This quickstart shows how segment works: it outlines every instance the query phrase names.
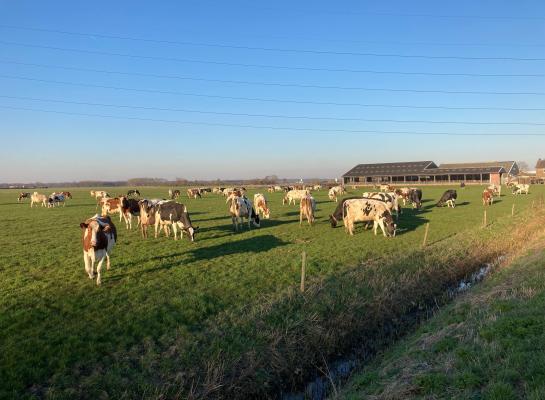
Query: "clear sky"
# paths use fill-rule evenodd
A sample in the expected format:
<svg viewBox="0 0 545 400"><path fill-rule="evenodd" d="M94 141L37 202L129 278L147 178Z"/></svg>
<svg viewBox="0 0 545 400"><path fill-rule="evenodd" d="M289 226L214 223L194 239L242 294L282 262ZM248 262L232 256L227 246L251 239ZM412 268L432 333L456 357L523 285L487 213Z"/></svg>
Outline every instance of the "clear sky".
<svg viewBox="0 0 545 400"><path fill-rule="evenodd" d="M524 160L531 164L545 155L545 136L525 136L521 134L545 134L545 1L476 1L307 2L277 1L273 2L200 0L148 2L5 1L0 3L0 182L16 182L97 179L123 179L132 177L249 178L274 174L285 177L338 177L357 163L423 160L442 162ZM417 135L413 133L512 134L508 136Z"/></svg>

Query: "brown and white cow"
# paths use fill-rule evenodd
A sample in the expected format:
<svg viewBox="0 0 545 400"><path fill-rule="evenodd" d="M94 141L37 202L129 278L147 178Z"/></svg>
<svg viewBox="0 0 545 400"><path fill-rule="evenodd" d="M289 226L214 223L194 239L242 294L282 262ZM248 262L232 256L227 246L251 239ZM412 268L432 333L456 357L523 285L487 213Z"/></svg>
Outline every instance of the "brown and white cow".
<svg viewBox="0 0 545 400"><path fill-rule="evenodd" d="M83 232L82 243L83 241L83 254L85 269L90 279L94 279L94 265L97 260L97 285L101 285L101 269L104 259L106 259L108 271L110 268L110 254L117 240L117 231L110 217L103 217L97 215L79 224Z"/></svg>
<svg viewBox="0 0 545 400"><path fill-rule="evenodd" d="M258 215L261 214L264 219L270 219L270 209L269 209L267 201L264 195L257 192L254 196L254 204L255 210Z"/></svg>
<svg viewBox="0 0 545 400"><path fill-rule="evenodd" d="M198 188L188 188L187 190L187 194L188 198L192 198L195 199L200 198L202 197L201 192L202 191Z"/></svg>
<svg viewBox="0 0 545 400"><path fill-rule="evenodd" d="M287 192L283 198L282 202L284 206L286 204L291 205L293 201L294 206L295 205L297 200L299 200L311 194L308 190L295 190L295 189Z"/></svg>
<svg viewBox="0 0 545 400"><path fill-rule="evenodd" d="M31 205L30 203L31 209L33 206L35 202L37 204L40 203L42 204L42 207L47 207L48 199L48 198L46 195L38 193L39 192L34 192L31 196Z"/></svg>
<svg viewBox="0 0 545 400"><path fill-rule="evenodd" d="M22 192L19 194L18 201L19 202L20 202L24 199L29 198L30 200L31 196L31 193L27 192Z"/></svg>
<svg viewBox="0 0 545 400"><path fill-rule="evenodd" d="M300 201L300 227L304 218L306 218L309 225L312 225L315 221L316 202L314 198L310 195L303 197Z"/></svg>
<svg viewBox="0 0 545 400"><path fill-rule="evenodd" d="M119 221L124 220L126 225L127 230L132 228L132 214L126 210L128 208L123 209L123 203L127 204L127 199L122 196L121 197L107 198L103 198L98 202L101 206L101 213L103 217L109 214L115 214L119 213L120 216ZM130 199L132 200L137 203L136 199Z"/></svg>
<svg viewBox="0 0 545 400"><path fill-rule="evenodd" d="M406 205L409 200L411 189L407 187L403 187L403 188L396 189L395 192L398 196L400 196L403 201L403 205Z"/></svg>
<svg viewBox="0 0 545 400"><path fill-rule="evenodd" d="M233 195L228 198L229 208L229 212L231 216L233 226L235 231L238 231L238 223L243 224L244 218L248 218L248 228L251 229L251 223L256 227L260 227L260 220L259 216L255 211L251 202L251 201L244 197L236 196Z"/></svg>
<svg viewBox="0 0 545 400"><path fill-rule="evenodd" d="M501 185L498 185L492 184L487 187L488 188L486 189L491 191L493 196L497 197L501 197Z"/></svg>
<svg viewBox="0 0 545 400"><path fill-rule="evenodd" d="M381 184L379 188L380 191L383 192L389 192L393 191L393 187L391 185L387 184Z"/></svg>
<svg viewBox="0 0 545 400"><path fill-rule="evenodd" d="M384 236L395 236L396 228L393 218L385 203L379 200L369 199L353 199L344 201L343 208L343 219L346 231L352 236L354 233L354 226L356 222L373 222L374 235L378 234L376 229L380 226Z"/></svg>
<svg viewBox="0 0 545 400"><path fill-rule="evenodd" d="M489 206L493 204L494 198L494 191L491 189L485 189L482 194L482 199L484 207L485 206Z"/></svg>

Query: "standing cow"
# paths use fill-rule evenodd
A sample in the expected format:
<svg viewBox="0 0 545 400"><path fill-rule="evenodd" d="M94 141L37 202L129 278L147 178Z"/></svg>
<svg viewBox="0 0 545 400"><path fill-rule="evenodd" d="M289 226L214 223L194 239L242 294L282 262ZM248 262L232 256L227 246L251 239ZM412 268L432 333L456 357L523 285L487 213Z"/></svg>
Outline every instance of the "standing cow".
<svg viewBox="0 0 545 400"><path fill-rule="evenodd" d="M97 215L79 224L83 232L82 243L83 241L83 254L85 269L90 279L94 279L94 264L98 259L97 270L97 285L101 285L101 267L105 258L107 261L107 270L110 270L110 254L117 240L117 231L109 216L103 217Z"/></svg>
<svg viewBox="0 0 545 400"><path fill-rule="evenodd" d="M489 189L485 189L482 194L482 199L484 207L485 206L491 206L493 203L494 198L494 194L493 190Z"/></svg>
<svg viewBox="0 0 545 400"><path fill-rule="evenodd" d="M282 202L284 206L286 204L291 205L293 201L294 206L295 205L297 200L299 200L304 197L310 195L310 192L306 190L291 190L287 192L283 198Z"/></svg>
<svg viewBox="0 0 545 400"><path fill-rule="evenodd" d="M270 219L270 210L268 206L267 200L263 194L258 193L254 195L254 204L255 210L258 215L261 214L264 219Z"/></svg>
<svg viewBox="0 0 545 400"><path fill-rule="evenodd" d="M238 223L242 224L244 222L244 218L248 218L248 229L251 229L251 223L256 227L260 228L260 220L259 216L255 211L251 202L247 198L233 195L228 198L229 208L229 213L230 213L233 225L235 231L238 231Z"/></svg>
<svg viewBox="0 0 545 400"><path fill-rule="evenodd" d="M309 225L313 224L315 220L316 202L314 198L310 195L309 195L302 198L300 202L300 227L302 224L303 218L307 219Z"/></svg>
<svg viewBox="0 0 545 400"><path fill-rule="evenodd" d="M41 203L43 208L47 206L48 198L46 195L38 193L39 192L34 192L31 196L31 202L30 207L32 208L35 202L36 204Z"/></svg>
<svg viewBox="0 0 545 400"><path fill-rule="evenodd" d="M193 227L189 214L185 205L177 203L173 201L164 201L166 202L161 202L157 205L155 217L155 236L157 239L159 226L163 226L168 237L168 232L167 227L172 226L174 233L174 239L177 240L177 231L180 227L180 239L184 238L182 233L186 232L192 242L194 241L196 232L198 231L198 227Z"/></svg>
<svg viewBox="0 0 545 400"><path fill-rule="evenodd" d="M19 195L18 200L19 204L23 199L29 198L31 197L31 193L27 192L21 192Z"/></svg>

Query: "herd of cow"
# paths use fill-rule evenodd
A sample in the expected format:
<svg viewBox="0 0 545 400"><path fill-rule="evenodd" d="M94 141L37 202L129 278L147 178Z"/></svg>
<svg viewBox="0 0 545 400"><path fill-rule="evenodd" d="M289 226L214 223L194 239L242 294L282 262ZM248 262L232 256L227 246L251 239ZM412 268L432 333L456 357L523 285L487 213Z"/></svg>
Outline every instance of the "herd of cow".
<svg viewBox="0 0 545 400"><path fill-rule="evenodd" d="M139 190L128 190L127 195L111 196L106 191L90 191L91 196L97 200L97 208L101 207L101 215L97 214L80 224L83 232L83 253L85 269L90 279L94 279L94 266L97 261L97 285L101 284L101 266L106 259L107 269L110 268L110 254L117 240L117 231L110 215L119 213L120 221L124 220L127 229L132 229L132 217L136 217L143 237L147 239L149 226L154 226L156 239L162 228L168 238L172 227L176 241L180 229L180 240L185 232L192 242L199 228L193 225L186 206L176 201L181 195L180 190L169 190L169 199L141 199ZM344 186L333 186L329 188L328 198L338 203L336 209L329 217L330 225L335 228L342 219L347 234L353 235L355 223L363 222L367 229L372 223L375 236L379 227L386 238L396 236L397 222L402 211L400 202L411 204L413 208L420 209L422 205L422 190L418 188L395 188L389 185L380 185L376 192L366 192L361 196L344 198L339 202L338 197L346 193ZM270 209L265 195L261 193L255 194L252 201L246 197L246 188L195 188L187 189L188 198L197 199L208 193L216 193L225 196L229 214L235 231L247 220L248 228L261 226L260 219L270 219ZM272 186L268 188L269 192L283 191L282 205L299 204L299 220L300 226L305 218L310 226L315 222L316 201L310 192L322 189L321 184L308 187L288 187ZM53 193L49 196L35 192L19 194L18 202L26 198L31 198L31 206L41 203L43 207L53 207L65 204L66 198L73 198L70 192ZM457 190L449 189L444 192L435 206L456 208ZM491 185L484 190L482 196L484 206L493 205L494 198L501 195L501 186ZM529 185L517 184L512 187L512 194L529 194Z"/></svg>

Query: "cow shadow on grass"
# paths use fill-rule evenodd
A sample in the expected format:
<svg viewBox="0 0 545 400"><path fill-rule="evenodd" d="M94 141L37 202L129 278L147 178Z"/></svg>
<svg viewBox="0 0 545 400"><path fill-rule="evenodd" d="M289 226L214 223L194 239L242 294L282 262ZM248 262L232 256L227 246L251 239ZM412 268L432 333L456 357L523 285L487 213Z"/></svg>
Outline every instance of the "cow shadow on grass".
<svg viewBox="0 0 545 400"><path fill-rule="evenodd" d="M236 254L265 252L278 247L284 246L290 244L272 235L261 235L259 236L232 241L212 246L196 248L188 251L187 254L192 258L191 261L208 260L220 257Z"/></svg>
<svg viewBox="0 0 545 400"><path fill-rule="evenodd" d="M422 225L430 221L428 219L417 214L410 213L405 213L400 216L399 220L395 221L397 225L397 229L396 236L401 236L415 230Z"/></svg>

